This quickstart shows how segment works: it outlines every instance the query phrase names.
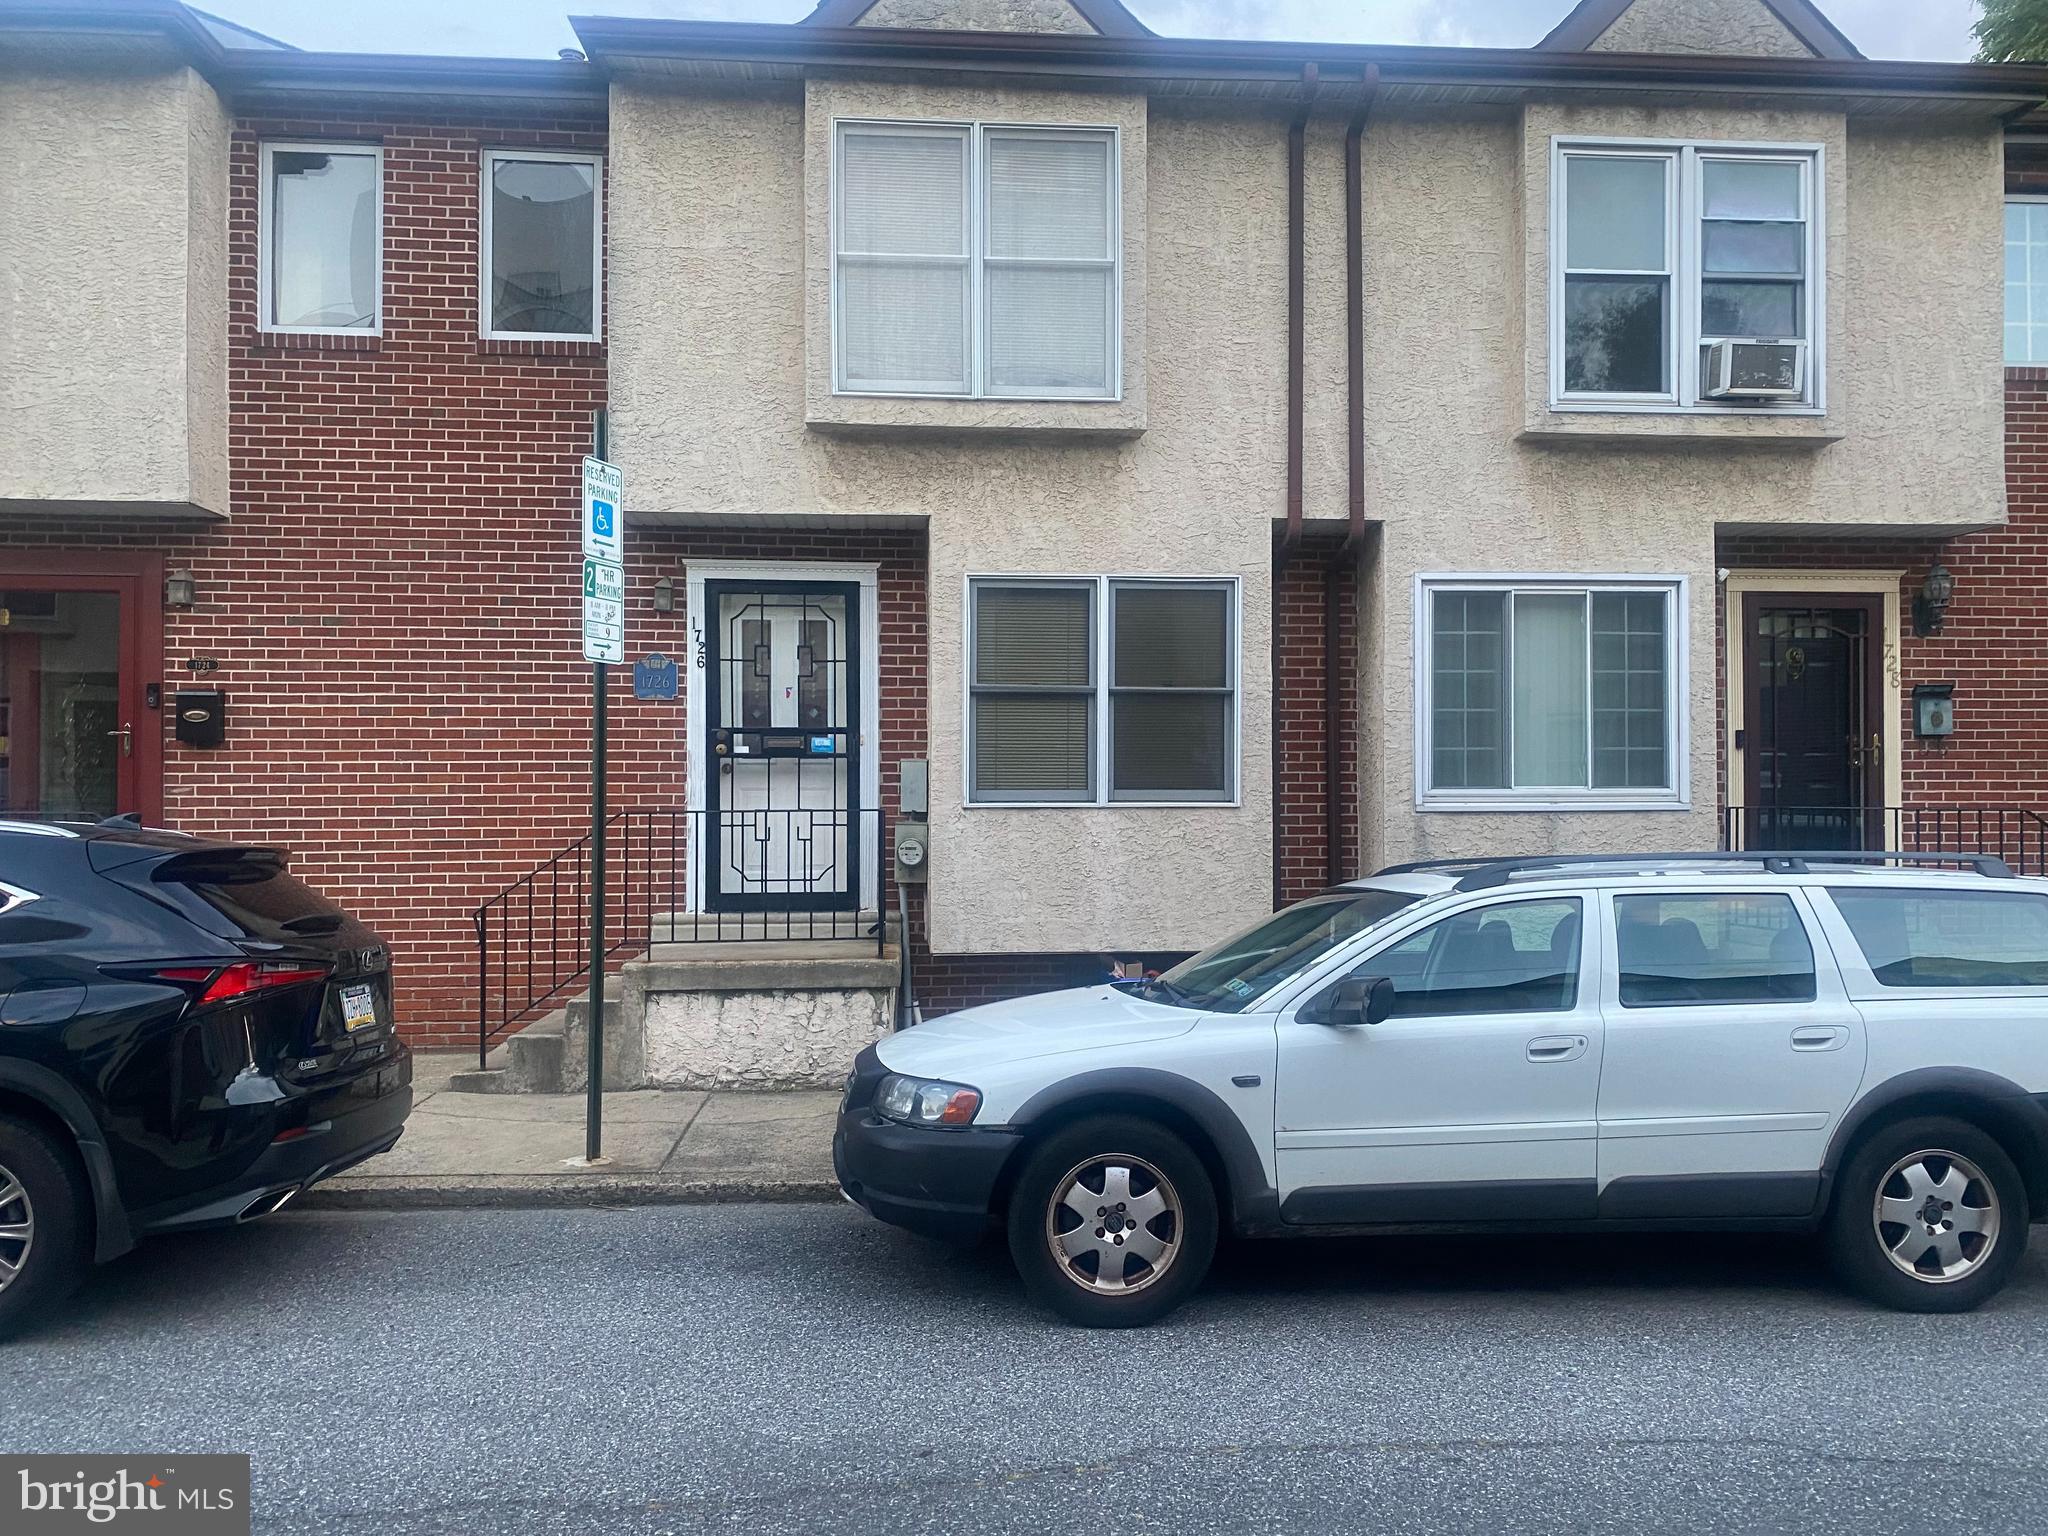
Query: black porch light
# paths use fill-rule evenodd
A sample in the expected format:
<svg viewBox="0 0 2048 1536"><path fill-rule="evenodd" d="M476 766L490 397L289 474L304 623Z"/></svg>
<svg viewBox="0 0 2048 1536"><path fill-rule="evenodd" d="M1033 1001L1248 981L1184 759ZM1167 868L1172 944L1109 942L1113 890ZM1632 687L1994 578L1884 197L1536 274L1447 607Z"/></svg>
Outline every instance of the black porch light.
<svg viewBox="0 0 2048 1536"><path fill-rule="evenodd" d="M1927 574L1913 604L1913 622L1915 635L1923 637L1942 633L1946 609L1952 600L1956 584L1952 574L1938 559Z"/></svg>

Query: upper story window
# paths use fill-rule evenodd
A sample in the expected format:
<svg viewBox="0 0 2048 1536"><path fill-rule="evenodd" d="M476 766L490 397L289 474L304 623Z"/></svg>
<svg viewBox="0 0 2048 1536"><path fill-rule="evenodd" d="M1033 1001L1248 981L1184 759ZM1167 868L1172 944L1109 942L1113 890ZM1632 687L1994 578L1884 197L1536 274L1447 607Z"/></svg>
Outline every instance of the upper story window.
<svg viewBox="0 0 2048 1536"><path fill-rule="evenodd" d="M1757 148L1710 144L1559 142L1554 146L1552 404L1565 408L1638 409L1817 408L1820 396L1820 149L1812 146Z"/></svg>
<svg viewBox="0 0 2048 1536"><path fill-rule="evenodd" d="M841 393L1048 399L1115 399L1119 396L1120 268L1118 137L1115 129L842 121L836 125L833 215L834 388Z"/></svg>
<svg viewBox="0 0 2048 1536"><path fill-rule="evenodd" d="M1236 583L1220 580L975 578L970 584L968 797L973 803L1230 801L1236 796L1238 655Z"/></svg>
<svg viewBox="0 0 2048 1536"><path fill-rule="evenodd" d="M2005 242L2006 264L2005 315L2005 360L2008 365L2048 365L2048 197L2011 197L2006 202Z"/></svg>
<svg viewBox="0 0 2048 1536"><path fill-rule="evenodd" d="M381 328L382 151L376 146L305 143L267 143L261 148L259 206L259 282L260 326L266 330L337 334L377 333Z"/></svg>
<svg viewBox="0 0 2048 1536"><path fill-rule="evenodd" d="M492 339L598 340L601 333L602 236L600 206L602 163L598 155L522 151L487 151L483 156L482 234L482 335Z"/></svg>
<svg viewBox="0 0 2048 1536"><path fill-rule="evenodd" d="M1460 578L1427 576L1420 581L1419 615L1421 707L1418 734L1419 803L1440 808L1632 808L1683 803L1683 579Z"/></svg>

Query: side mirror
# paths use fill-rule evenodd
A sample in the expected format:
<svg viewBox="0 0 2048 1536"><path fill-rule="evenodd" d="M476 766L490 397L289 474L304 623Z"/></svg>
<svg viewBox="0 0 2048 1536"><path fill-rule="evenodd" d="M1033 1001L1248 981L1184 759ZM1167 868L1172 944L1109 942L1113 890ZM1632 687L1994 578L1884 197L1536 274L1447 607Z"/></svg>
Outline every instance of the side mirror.
<svg viewBox="0 0 2048 1536"><path fill-rule="evenodd" d="M1398 995L1392 981L1384 977L1346 977L1312 1001L1299 1015L1304 1021L1340 1028L1351 1028L1378 1024L1393 1015Z"/></svg>

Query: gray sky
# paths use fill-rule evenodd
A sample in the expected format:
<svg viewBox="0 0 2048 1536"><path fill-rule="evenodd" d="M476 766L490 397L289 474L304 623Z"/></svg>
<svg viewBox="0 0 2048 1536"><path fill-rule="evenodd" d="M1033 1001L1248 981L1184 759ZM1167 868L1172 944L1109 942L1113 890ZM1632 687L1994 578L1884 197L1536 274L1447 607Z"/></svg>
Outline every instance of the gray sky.
<svg viewBox="0 0 2048 1536"><path fill-rule="evenodd" d="M564 18L569 13L770 21L792 21L811 10L811 0L348 0L199 0L203 8L306 49L544 57L576 41ZM1518 47L1534 43L1568 11L1571 0L1171 0L1128 0L1136 14L1156 32L1176 36ZM1868 56L1953 61L1971 57L1976 0L1819 0L1830 17Z"/></svg>

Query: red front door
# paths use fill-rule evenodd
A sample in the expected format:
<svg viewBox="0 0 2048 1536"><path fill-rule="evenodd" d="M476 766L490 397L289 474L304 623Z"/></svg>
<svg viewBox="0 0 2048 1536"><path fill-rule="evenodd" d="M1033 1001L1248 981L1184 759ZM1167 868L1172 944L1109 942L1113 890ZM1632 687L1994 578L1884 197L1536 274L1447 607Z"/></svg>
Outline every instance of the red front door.
<svg viewBox="0 0 2048 1536"><path fill-rule="evenodd" d="M0 815L92 820L134 811L153 825L162 819L162 732L159 711L148 707L148 690L159 682L162 653L162 576L160 559L145 554L0 551Z"/></svg>

